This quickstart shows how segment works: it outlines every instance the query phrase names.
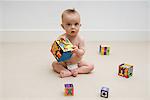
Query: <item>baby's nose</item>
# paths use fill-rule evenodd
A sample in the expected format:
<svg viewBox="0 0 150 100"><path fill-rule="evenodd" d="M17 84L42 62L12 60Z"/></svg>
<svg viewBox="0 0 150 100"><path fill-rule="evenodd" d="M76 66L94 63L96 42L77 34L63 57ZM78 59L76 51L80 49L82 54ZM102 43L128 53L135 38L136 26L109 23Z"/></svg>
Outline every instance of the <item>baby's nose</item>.
<svg viewBox="0 0 150 100"><path fill-rule="evenodd" d="M75 25L70 26L73 28L75 28Z"/></svg>

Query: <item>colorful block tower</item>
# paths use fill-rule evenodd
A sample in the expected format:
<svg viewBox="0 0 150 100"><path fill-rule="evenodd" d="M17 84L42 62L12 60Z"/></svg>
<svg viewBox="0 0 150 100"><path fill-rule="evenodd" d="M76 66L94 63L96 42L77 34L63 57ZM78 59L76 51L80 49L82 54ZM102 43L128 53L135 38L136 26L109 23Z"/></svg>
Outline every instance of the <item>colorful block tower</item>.
<svg viewBox="0 0 150 100"><path fill-rule="evenodd" d="M119 70L118 75L123 77L128 78L132 76L133 72L133 66L128 64L126 64L122 63L124 64L119 65Z"/></svg>
<svg viewBox="0 0 150 100"><path fill-rule="evenodd" d="M65 85L65 90L64 95L67 96L74 96L74 89L73 84L65 84L64 87Z"/></svg>
<svg viewBox="0 0 150 100"><path fill-rule="evenodd" d="M70 59L72 55L73 46L71 42L66 38L65 40L63 39L57 40L56 39L52 45L51 51L54 56L58 62L60 62Z"/></svg>
<svg viewBox="0 0 150 100"><path fill-rule="evenodd" d="M102 55L109 55L110 53L110 46L106 45L100 45L99 53Z"/></svg>
<svg viewBox="0 0 150 100"><path fill-rule="evenodd" d="M108 98L109 88L105 87L102 87L100 92L100 96L106 98Z"/></svg>

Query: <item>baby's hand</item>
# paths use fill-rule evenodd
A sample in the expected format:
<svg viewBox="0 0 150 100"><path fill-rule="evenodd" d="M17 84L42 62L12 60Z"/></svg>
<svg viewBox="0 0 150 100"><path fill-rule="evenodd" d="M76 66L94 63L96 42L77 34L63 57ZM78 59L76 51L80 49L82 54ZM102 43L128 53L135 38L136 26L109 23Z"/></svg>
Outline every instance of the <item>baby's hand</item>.
<svg viewBox="0 0 150 100"><path fill-rule="evenodd" d="M76 53L78 52L78 47L76 46L71 47L73 48L73 51L71 52Z"/></svg>
<svg viewBox="0 0 150 100"><path fill-rule="evenodd" d="M65 40L67 39L63 36L59 38L61 39L60 40L66 41Z"/></svg>

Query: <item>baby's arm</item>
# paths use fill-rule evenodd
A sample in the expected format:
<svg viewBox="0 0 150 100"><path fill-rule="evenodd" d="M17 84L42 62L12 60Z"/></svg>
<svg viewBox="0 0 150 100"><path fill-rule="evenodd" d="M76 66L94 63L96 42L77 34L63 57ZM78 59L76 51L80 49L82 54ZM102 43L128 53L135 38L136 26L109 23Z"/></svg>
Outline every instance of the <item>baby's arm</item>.
<svg viewBox="0 0 150 100"><path fill-rule="evenodd" d="M73 52L76 53L77 56L82 57L83 56L85 52L84 47L84 40L81 38L79 41L79 45L78 46L74 46L74 48Z"/></svg>

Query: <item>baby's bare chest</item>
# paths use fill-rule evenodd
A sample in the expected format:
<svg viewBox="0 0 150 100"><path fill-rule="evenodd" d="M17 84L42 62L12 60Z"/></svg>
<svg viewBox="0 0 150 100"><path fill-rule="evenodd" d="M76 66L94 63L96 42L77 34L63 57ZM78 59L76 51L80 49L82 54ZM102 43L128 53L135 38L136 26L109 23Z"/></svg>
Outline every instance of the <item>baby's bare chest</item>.
<svg viewBox="0 0 150 100"><path fill-rule="evenodd" d="M80 42L79 40L71 40L71 43L74 45L79 46Z"/></svg>

